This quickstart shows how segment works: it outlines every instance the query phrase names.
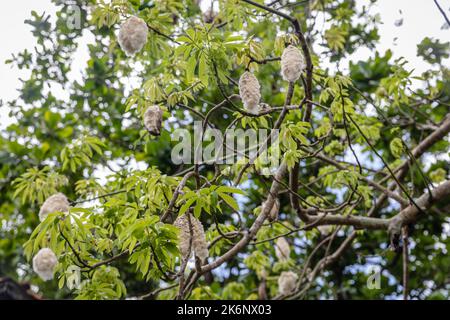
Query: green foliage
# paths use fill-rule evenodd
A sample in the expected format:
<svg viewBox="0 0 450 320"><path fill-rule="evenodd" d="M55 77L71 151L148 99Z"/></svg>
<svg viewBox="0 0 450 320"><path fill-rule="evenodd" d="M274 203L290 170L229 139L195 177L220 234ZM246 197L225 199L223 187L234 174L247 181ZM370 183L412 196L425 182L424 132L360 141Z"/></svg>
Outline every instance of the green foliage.
<svg viewBox="0 0 450 320"><path fill-rule="evenodd" d="M78 295L75 299L82 300L88 299L91 300L98 300L117 299L121 297L126 295L127 292L124 283L120 280L120 276L119 272L116 268L109 266L103 266L94 271L92 278L82 283L80 289L76 290Z"/></svg>
<svg viewBox="0 0 450 320"><path fill-rule="evenodd" d="M337 51L344 49L344 47L348 33L345 29L337 26L332 26L330 29L326 30L326 31L324 36L330 49Z"/></svg>
<svg viewBox="0 0 450 320"><path fill-rule="evenodd" d="M194 207L194 215L198 218L203 210L210 215L217 211L222 212L222 209L219 203L219 200L223 200L226 204L234 210L239 212L239 207L235 199L227 193L246 194L241 190L236 188L225 186L214 186L203 188L197 191L188 190L180 199L179 203L181 206L178 214L183 215L189 208Z"/></svg>
<svg viewBox="0 0 450 320"><path fill-rule="evenodd" d="M99 1L99 2L92 14L91 22L97 25L98 28L105 26L109 28L120 21L120 13L121 7L127 4L127 1L119 0L114 0L109 3L105 3L105 1Z"/></svg>
<svg viewBox="0 0 450 320"><path fill-rule="evenodd" d="M234 300L241 300L245 298L246 289L245 288L244 284L235 282L229 282L224 288L222 294L223 299Z"/></svg>
<svg viewBox="0 0 450 320"><path fill-rule="evenodd" d="M391 76L385 78L381 80L380 85L387 93L388 95L392 95L393 99L393 106L397 106L401 103L408 103L408 97L406 93L406 86L411 83L410 77L413 71L407 71L404 67L407 62L402 58L396 60L394 65L391 68L392 72Z"/></svg>
<svg viewBox="0 0 450 320"><path fill-rule="evenodd" d="M439 168L431 172L430 173L429 175L432 181L436 183L439 183L445 180L446 176L446 172L443 168Z"/></svg>
<svg viewBox="0 0 450 320"><path fill-rule="evenodd" d="M377 51L374 58L370 58L366 61L359 61L356 63L350 60L350 72L351 78L353 82L358 89L367 92L372 92L377 89L378 86L381 79L388 77L391 72L391 66L389 62L392 57L392 52L388 49L382 57Z"/></svg>
<svg viewBox="0 0 450 320"><path fill-rule="evenodd" d="M262 252L260 251L253 251L249 256L244 259L245 264L249 269L254 271L260 274L270 267L270 261L268 257Z"/></svg>
<svg viewBox="0 0 450 320"><path fill-rule="evenodd" d="M400 158L403 152L403 143L401 139L399 138L394 138L390 143L390 148L392 155L396 158Z"/></svg>
<svg viewBox="0 0 450 320"><path fill-rule="evenodd" d="M417 45L417 54L422 57L428 62L432 64L436 63L441 64L443 59L449 58L450 42L444 42L442 43L438 40L434 40L426 36L421 43Z"/></svg>
<svg viewBox="0 0 450 320"><path fill-rule="evenodd" d="M13 181L12 185L15 190L13 197L15 198L20 196L22 202L24 203L27 201L31 202L38 201L38 203L43 203L45 199L55 193L68 183L67 177L52 170L48 165L39 170L38 168L30 168L18 178Z"/></svg>
<svg viewBox="0 0 450 320"><path fill-rule="evenodd" d="M94 155L94 152L102 156L102 149L106 145L96 137L84 136L79 139L75 140L69 145L63 148L60 155L62 163L62 169L63 171L69 168L73 173L81 166L87 166L91 164L91 159Z"/></svg>

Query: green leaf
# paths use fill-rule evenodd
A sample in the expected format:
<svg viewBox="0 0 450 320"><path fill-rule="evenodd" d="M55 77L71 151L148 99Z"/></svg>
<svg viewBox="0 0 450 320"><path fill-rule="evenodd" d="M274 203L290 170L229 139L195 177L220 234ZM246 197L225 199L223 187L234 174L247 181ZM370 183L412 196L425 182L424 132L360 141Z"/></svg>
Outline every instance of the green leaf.
<svg viewBox="0 0 450 320"><path fill-rule="evenodd" d="M242 190L238 188L226 186L221 186L216 189L217 192L228 193L234 193L238 194L245 195L245 192Z"/></svg>
<svg viewBox="0 0 450 320"><path fill-rule="evenodd" d="M191 197L193 198L188 199L180 209L178 215L179 216L183 215L191 206L197 199L196 197Z"/></svg>
<svg viewBox="0 0 450 320"><path fill-rule="evenodd" d="M239 211L239 207L235 199L232 197L224 193L218 192L219 197L223 199L226 203L236 211Z"/></svg>

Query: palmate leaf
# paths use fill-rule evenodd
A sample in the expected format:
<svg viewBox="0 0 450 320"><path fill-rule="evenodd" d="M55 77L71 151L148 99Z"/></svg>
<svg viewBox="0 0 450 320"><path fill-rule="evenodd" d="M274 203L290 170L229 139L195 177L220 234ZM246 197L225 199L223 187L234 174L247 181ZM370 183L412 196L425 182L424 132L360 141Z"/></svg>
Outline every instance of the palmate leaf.
<svg viewBox="0 0 450 320"><path fill-rule="evenodd" d="M40 170L37 168L30 168L18 178L14 180L12 184L15 190L13 197L20 197L24 204L26 201L33 202L37 200L40 204L51 195L58 192L61 187L67 185L68 181L67 177L51 170L49 166L46 166Z"/></svg>
<svg viewBox="0 0 450 320"><path fill-rule="evenodd" d="M63 170L69 169L73 172L80 169L80 166L87 166L91 164L91 159L94 155L94 151L101 156L103 152L101 148L105 148L106 146L99 138L91 136L82 136L65 147L61 150L60 157L63 164L62 169Z"/></svg>
<svg viewBox="0 0 450 320"><path fill-rule="evenodd" d="M217 192L226 193L234 193L243 195L247 194L244 191L238 188L227 186L219 186L216 190Z"/></svg>
<svg viewBox="0 0 450 320"><path fill-rule="evenodd" d="M178 214L180 216L184 214L190 208L193 203L197 201L197 197L195 195L187 200L186 201L181 207Z"/></svg>
<svg viewBox="0 0 450 320"><path fill-rule="evenodd" d="M338 51L339 51L345 48L344 47L346 41L346 37L348 33L345 29L342 28L337 26L334 26L329 29L325 31L325 38L327 41L328 46L333 50Z"/></svg>
<svg viewBox="0 0 450 320"><path fill-rule="evenodd" d="M239 211L239 207L235 199L232 197L224 193L220 192L218 192L219 197L222 199L231 207L236 211Z"/></svg>
<svg viewBox="0 0 450 320"><path fill-rule="evenodd" d="M209 214L213 213L212 211L218 209L221 213L222 209L216 205L217 203L218 197L225 201L230 207L237 211L240 209L235 199L226 193L234 193L244 195L245 193L241 190L237 188L226 186L220 186L212 185L212 186L198 190L197 192L189 190L181 198L179 202L181 205L178 215L182 215L190 208L194 205L194 216L199 217L202 211L204 211Z"/></svg>

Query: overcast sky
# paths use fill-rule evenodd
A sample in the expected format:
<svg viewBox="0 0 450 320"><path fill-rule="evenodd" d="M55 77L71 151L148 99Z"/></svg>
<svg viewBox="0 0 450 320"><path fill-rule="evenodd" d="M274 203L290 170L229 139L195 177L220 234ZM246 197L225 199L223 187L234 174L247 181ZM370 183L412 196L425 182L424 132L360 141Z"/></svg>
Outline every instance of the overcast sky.
<svg viewBox="0 0 450 320"><path fill-rule="evenodd" d="M421 59L416 56L417 49L416 45L425 37L437 38L446 41L450 41L450 30L441 30L441 28L445 21L432 0L379 0L377 7L383 22L379 31L381 39L377 49L382 52L388 49L393 51L395 57L404 56L410 63L409 68L414 68L417 74L426 70L429 66ZM21 71L4 64L5 60L11 57L11 53L16 53L26 48L32 49L35 43L34 39L30 32L30 27L24 24L24 20L30 18L32 10L42 13L55 14L55 8L50 0L21 0L3 2L0 17L0 98L5 103L17 96L17 90L20 86L19 78L26 79L28 72ZM72 74L77 75L77 71L82 70L87 57L86 50L80 49L77 53L73 67L77 70ZM367 50L358 50L352 59L353 61L365 59L374 54ZM4 128L10 121L6 116L3 106L0 115L0 128ZM450 14L450 0L439 0L442 7ZM395 25L395 21L403 19L403 23L400 27ZM368 0L357 0L358 4L368 3Z"/></svg>

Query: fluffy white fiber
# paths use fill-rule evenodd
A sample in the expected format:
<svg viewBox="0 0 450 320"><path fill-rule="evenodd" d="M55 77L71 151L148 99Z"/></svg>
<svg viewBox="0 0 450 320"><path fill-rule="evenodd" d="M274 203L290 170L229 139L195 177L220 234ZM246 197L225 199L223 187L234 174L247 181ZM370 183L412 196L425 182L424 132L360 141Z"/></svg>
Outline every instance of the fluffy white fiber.
<svg viewBox="0 0 450 320"><path fill-rule="evenodd" d="M249 112L255 114L259 113L260 107L259 103L260 103L261 96L260 89L260 85L258 80L252 72L246 71L241 76L239 80L239 93L245 109Z"/></svg>
<svg viewBox="0 0 450 320"><path fill-rule="evenodd" d="M278 218L280 207L280 203L278 199L279 198L276 198L273 205L271 210L270 213L269 217L271 221L275 221L279 219Z"/></svg>
<svg viewBox="0 0 450 320"><path fill-rule="evenodd" d="M269 213L269 221L276 221L278 218L280 207L280 203L278 199L279 198L276 198L272 207ZM263 203L262 208L262 210L264 210L267 204L267 200Z"/></svg>
<svg viewBox="0 0 450 320"><path fill-rule="evenodd" d="M159 106L155 105L148 107L144 115L144 124L149 133L156 136L160 135L160 133L162 125L162 121L163 113Z"/></svg>
<svg viewBox="0 0 450 320"><path fill-rule="evenodd" d="M118 37L118 41L120 46L125 52L128 56L132 56L138 52L143 48L147 41L148 29L147 25L145 21L135 16L133 16L128 19L121 25Z"/></svg>
<svg viewBox="0 0 450 320"><path fill-rule="evenodd" d="M293 293L296 288L298 277L294 272L289 271L287 272L282 272L278 280L279 293L283 295L287 295Z"/></svg>
<svg viewBox="0 0 450 320"><path fill-rule="evenodd" d="M56 256L52 250L48 248L43 248L33 257L33 269L39 276L42 280L47 281L53 279L53 275L54 269L58 262Z"/></svg>
<svg viewBox="0 0 450 320"><path fill-rule="evenodd" d="M298 80L302 72L305 68L305 61L301 51L296 47L289 45L283 52L281 58L281 72L283 79L290 82L294 82Z"/></svg>
<svg viewBox="0 0 450 320"><path fill-rule="evenodd" d="M319 225L321 226L317 226L317 228L320 232L322 235L326 235L330 234L333 230L332 226L328 225Z"/></svg>
<svg viewBox="0 0 450 320"><path fill-rule="evenodd" d="M208 258L209 253L203 226L201 222L196 218L192 215L184 214L176 219L173 225L180 229L179 236L179 248L183 258L188 260L189 256L189 247L192 255L192 251L196 257L197 257L203 262ZM192 226L192 236L191 235L191 230L189 222L189 218ZM192 245L190 249L191 241L191 236L192 238Z"/></svg>
<svg viewBox="0 0 450 320"><path fill-rule="evenodd" d="M69 202L67 198L64 194L60 193L57 193L47 198L41 207L39 213L39 217L40 221L42 221L46 218L48 214L55 212L68 212L69 210Z"/></svg>
<svg viewBox="0 0 450 320"><path fill-rule="evenodd" d="M277 257L279 261L286 261L289 259L290 253L290 248L289 244L285 238L283 237L281 237L277 239L275 243L275 252Z"/></svg>

